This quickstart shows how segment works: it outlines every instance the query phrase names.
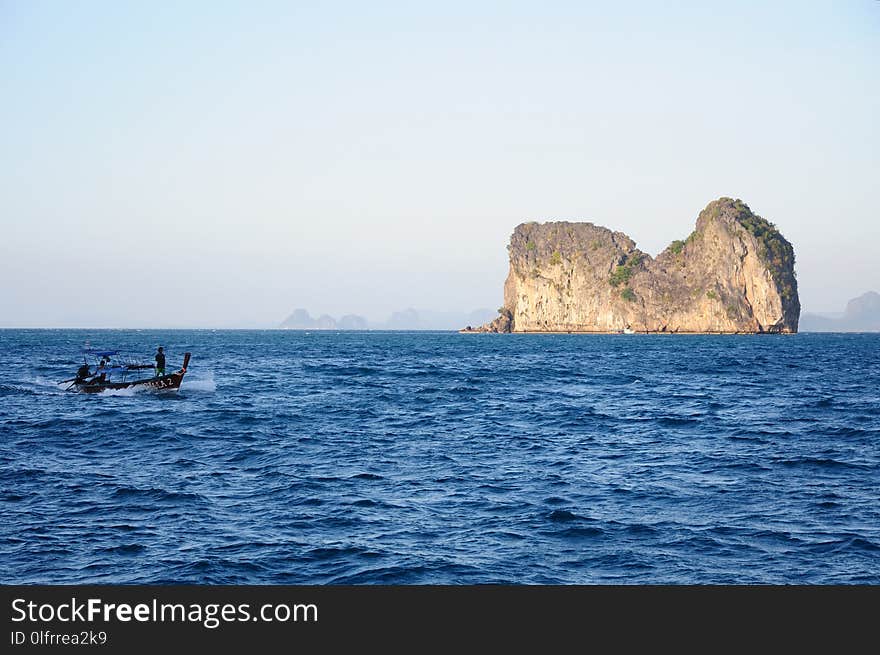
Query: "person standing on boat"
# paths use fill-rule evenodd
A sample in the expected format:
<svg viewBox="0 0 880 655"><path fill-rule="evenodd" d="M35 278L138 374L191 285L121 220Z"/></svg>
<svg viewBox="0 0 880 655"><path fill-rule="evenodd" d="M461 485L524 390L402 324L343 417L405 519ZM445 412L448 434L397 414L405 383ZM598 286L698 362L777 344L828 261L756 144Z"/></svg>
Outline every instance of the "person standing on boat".
<svg viewBox="0 0 880 655"><path fill-rule="evenodd" d="M155 357L156 365L156 373L157 377L165 375L165 355L163 349L163 347L159 346Z"/></svg>
<svg viewBox="0 0 880 655"><path fill-rule="evenodd" d="M76 376L76 381L84 381L90 374L90 368L89 364L84 362L84 364L78 368Z"/></svg>

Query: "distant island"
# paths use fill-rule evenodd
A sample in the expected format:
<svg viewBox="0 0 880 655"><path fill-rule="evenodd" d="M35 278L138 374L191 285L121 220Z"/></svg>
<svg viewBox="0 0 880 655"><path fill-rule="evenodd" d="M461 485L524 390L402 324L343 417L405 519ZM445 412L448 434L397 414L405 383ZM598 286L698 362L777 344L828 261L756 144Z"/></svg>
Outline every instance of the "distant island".
<svg viewBox="0 0 880 655"><path fill-rule="evenodd" d="M849 301L843 313L836 315L827 315L806 312L801 315L800 322L800 330L806 332L875 332L880 331L880 293L869 291Z"/></svg>
<svg viewBox="0 0 880 655"><path fill-rule="evenodd" d="M368 323L365 317L352 314L344 315L338 320L331 316L324 314L316 318L311 317L307 310L298 307L278 327L284 329L303 329L354 330L368 330Z"/></svg>
<svg viewBox="0 0 880 655"><path fill-rule="evenodd" d="M752 212L743 201L724 197L709 203L697 218L695 229L686 239L674 241L655 258L637 249L634 241L625 234L585 222L524 223L515 228L508 247L510 266L504 289L504 304L495 320L478 327L467 327L462 332L605 332L696 333L797 333L800 308L794 268L794 249L773 224Z"/></svg>
<svg viewBox="0 0 880 655"><path fill-rule="evenodd" d="M324 313L314 319L306 309L297 308L278 327L282 329L309 330L457 330L464 324L477 325L487 322L495 316L495 312L488 309L479 309L468 312L442 312L409 308L392 313L386 321L371 323L363 316L352 314L345 315L338 319Z"/></svg>

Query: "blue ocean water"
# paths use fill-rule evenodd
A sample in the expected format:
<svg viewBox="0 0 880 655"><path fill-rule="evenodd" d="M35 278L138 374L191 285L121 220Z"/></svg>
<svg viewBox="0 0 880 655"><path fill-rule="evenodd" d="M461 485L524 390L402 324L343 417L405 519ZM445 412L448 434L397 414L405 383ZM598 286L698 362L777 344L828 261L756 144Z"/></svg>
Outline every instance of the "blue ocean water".
<svg viewBox="0 0 880 655"><path fill-rule="evenodd" d="M696 336L461 335L454 333L1 330L0 349L6 371L0 386L0 574L3 583L289 583L293 584L626 583L880 583L880 335ZM194 355L180 392L170 396L128 391L89 395L66 392L56 382L72 376L85 341L149 358L160 343L167 349L169 370L179 367L184 350Z"/></svg>

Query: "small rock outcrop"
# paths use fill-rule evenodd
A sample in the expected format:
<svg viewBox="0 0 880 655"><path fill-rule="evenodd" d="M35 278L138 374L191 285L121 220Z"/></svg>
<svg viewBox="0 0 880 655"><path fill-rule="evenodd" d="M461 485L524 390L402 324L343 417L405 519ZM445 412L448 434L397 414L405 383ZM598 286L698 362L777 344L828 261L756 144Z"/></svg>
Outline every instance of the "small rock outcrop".
<svg viewBox="0 0 880 655"><path fill-rule="evenodd" d="M672 242L656 259L639 250L628 235L588 223L560 222L521 224L515 228L508 247L510 267L504 288L504 304L497 318L483 326L464 331L485 332L613 332L626 331L660 333L796 333L800 311L792 246L771 223L752 212L741 200L721 198L708 204L697 218L695 230L684 240Z"/></svg>

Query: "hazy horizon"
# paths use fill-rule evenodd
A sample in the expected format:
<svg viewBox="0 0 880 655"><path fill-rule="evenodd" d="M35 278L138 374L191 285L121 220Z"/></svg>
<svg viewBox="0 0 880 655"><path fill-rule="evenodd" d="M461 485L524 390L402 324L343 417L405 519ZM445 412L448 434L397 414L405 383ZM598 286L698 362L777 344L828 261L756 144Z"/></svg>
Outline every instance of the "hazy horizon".
<svg viewBox="0 0 880 655"><path fill-rule="evenodd" d="M0 162L0 222L4 243L0 260L0 327L275 327L297 307L316 315L358 314L375 323L409 307L438 312L467 312L501 305L509 236L517 224L533 220L585 220L626 233L651 256L691 231L699 210L721 195L739 198L777 226L794 247L803 312L840 312L849 300L880 286L876 254L880 233L873 196L880 176L880 56L880 3L685 3L670 7L651 3L448 3L424 8L404 3L301 5L284 2L230 3L191 2L181 6L0 1L0 82L4 90Z"/></svg>

